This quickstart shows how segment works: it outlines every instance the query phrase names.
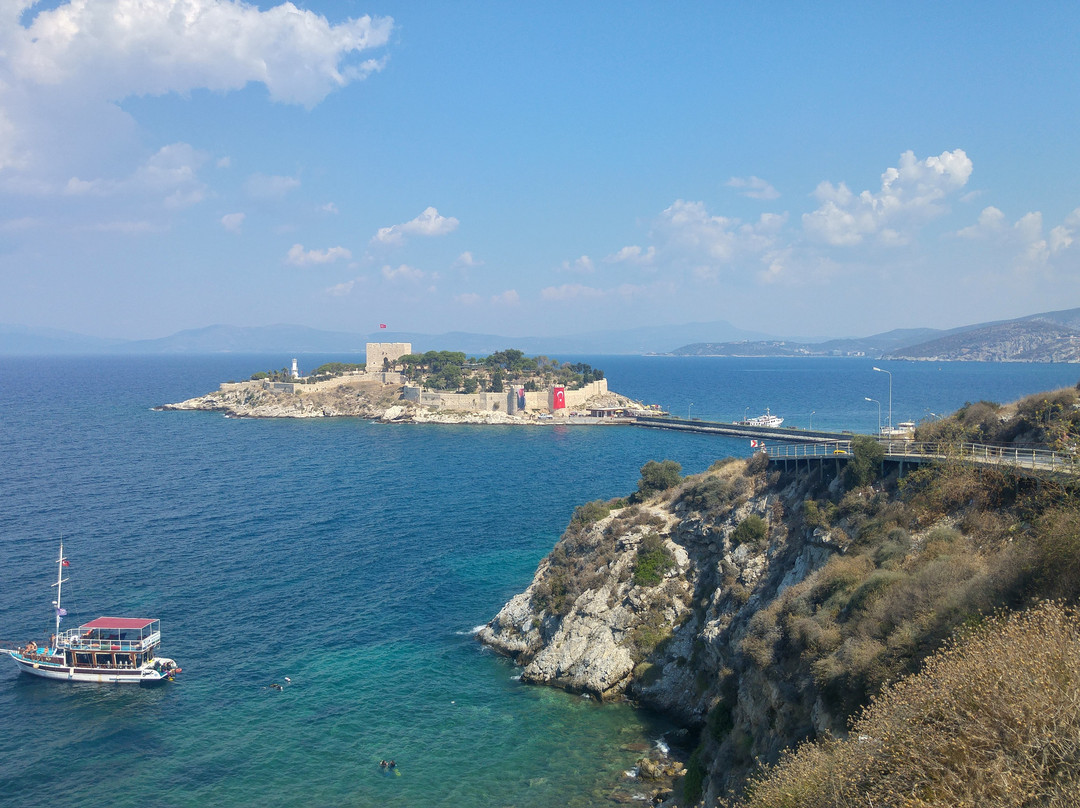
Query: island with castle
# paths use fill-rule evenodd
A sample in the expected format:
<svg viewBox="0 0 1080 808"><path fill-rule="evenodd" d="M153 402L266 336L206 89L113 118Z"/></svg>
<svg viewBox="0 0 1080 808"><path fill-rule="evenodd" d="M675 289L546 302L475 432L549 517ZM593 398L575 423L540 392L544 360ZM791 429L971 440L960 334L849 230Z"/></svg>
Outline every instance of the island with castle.
<svg viewBox="0 0 1080 808"><path fill-rule="evenodd" d="M411 343L367 343L364 364L331 363L301 377L295 358L291 370L254 373L248 381L222 383L217 391L178 403L161 405L158 409L217 411L233 417L292 418L352 416L393 423L549 424L554 423L607 424L628 422L636 415L656 415L659 410L610 391L602 372L583 363L564 363L544 357L528 357L513 348L477 360L459 352L437 351L414 355Z"/></svg>

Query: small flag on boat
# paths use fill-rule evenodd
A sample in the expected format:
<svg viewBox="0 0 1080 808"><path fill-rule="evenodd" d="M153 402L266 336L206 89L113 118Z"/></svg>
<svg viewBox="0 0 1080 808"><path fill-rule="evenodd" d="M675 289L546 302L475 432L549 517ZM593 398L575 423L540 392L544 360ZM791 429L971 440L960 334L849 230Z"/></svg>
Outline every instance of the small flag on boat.
<svg viewBox="0 0 1080 808"><path fill-rule="evenodd" d="M384 323L380 323L380 329L386 329L387 327L388 326Z"/></svg>
<svg viewBox="0 0 1080 808"><path fill-rule="evenodd" d="M68 615L66 609L62 608L57 608L57 615L61 617Z"/></svg>
<svg viewBox="0 0 1080 808"><path fill-rule="evenodd" d="M69 560L65 558L61 562L63 567L68 567L71 565L70 564Z"/></svg>

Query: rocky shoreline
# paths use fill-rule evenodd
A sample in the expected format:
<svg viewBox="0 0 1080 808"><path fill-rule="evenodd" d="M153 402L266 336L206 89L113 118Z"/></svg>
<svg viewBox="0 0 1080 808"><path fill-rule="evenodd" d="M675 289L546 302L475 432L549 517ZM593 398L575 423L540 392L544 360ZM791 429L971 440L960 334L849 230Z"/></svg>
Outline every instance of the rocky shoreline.
<svg viewBox="0 0 1080 808"><path fill-rule="evenodd" d="M555 423L595 424L617 422L617 419L578 418L571 415L553 418L549 412L529 412L514 414L498 411L441 410L403 399L403 386L386 384L377 380L345 380L331 387L296 393L275 389L257 381L225 385L220 390L180 402L160 405L154 409L165 411L204 411L219 412L231 417L252 418L296 418L357 417L386 423L520 425L548 425ZM649 412L643 405L617 393L610 392L588 400L588 407L623 407L630 411Z"/></svg>
<svg viewBox="0 0 1080 808"><path fill-rule="evenodd" d="M684 480L680 486L634 504L616 500L606 512L595 503L580 508L552 553L541 562L528 589L512 598L476 635L479 641L522 665L522 681L559 687L601 699L625 699L660 712L685 729L689 738L713 734L709 761L679 754L638 764L638 777L657 775L649 796L657 805L683 805L682 788L688 775L705 781L706 804L712 804L759 759L774 759L779 750L815 734L844 733L847 716L830 712L810 682L795 682L769 665L757 665L748 653L756 627L753 619L786 589L811 575L843 549L826 535L786 516L800 510L803 492L796 486L780 492L762 460L723 460L703 475ZM659 576L649 580L640 573L647 557L658 552L667 560ZM748 539L741 526L749 522L763 525L764 533Z"/></svg>

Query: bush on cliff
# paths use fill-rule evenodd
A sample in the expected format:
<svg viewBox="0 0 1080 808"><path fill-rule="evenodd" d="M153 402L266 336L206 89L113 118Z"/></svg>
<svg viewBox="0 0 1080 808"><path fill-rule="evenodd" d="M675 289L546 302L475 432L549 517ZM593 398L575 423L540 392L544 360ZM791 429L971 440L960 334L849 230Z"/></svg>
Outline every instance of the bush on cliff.
<svg viewBox="0 0 1080 808"><path fill-rule="evenodd" d="M668 490L678 485L681 480L681 464L671 460L657 461L649 460L640 470L641 476L635 498L640 502L655 494Z"/></svg>
<svg viewBox="0 0 1080 808"><path fill-rule="evenodd" d="M923 671L886 688L852 726L848 739L807 744L752 780L741 808L834 808L899 805L927 808L961 806L1072 806L1080 792L1080 616L1075 609L1046 601L1027 612L997 617L930 657Z"/></svg>
<svg viewBox="0 0 1080 808"><path fill-rule="evenodd" d="M865 486L871 483L878 475L881 463L884 457L884 447L873 437L860 435L854 437L852 441L852 457L845 466L845 472L848 483L851 487Z"/></svg>
<svg viewBox="0 0 1080 808"><path fill-rule="evenodd" d="M608 502L596 501L586 503L576 509L567 528L547 558L546 572L533 588L532 603L536 610L559 616L567 615L581 593L605 584L607 578L606 567L616 556L617 531L593 529L595 524L606 517L615 506L621 504L620 499ZM641 517L636 508L625 508L619 521L628 522Z"/></svg>
<svg viewBox="0 0 1080 808"><path fill-rule="evenodd" d="M638 547L632 578L635 585L642 586L654 586L660 583L665 575L675 564L674 559L658 535L652 531L643 536Z"/></svg>
<svg viewBox="0 0 1080 808"><path fill-rule="evenodd" d="M747 545L752 549L759 550L764 546L768 531L768 526L764 519L756 514L751 514L739 523L731 535L731 541L734 546Z"/></svg>
<svg viewBox="0 0 1080 808"><path fill-rule="evenodd" d="M682 492L680 499L688 508L701 512L703 516L715 518L726 512L734 505L741 504L750 492L752 487L749 479L743 471L741 466L736 467L731 464L725 464L717 469L710 469L710 473L702 477L694 478Z"/></svg>

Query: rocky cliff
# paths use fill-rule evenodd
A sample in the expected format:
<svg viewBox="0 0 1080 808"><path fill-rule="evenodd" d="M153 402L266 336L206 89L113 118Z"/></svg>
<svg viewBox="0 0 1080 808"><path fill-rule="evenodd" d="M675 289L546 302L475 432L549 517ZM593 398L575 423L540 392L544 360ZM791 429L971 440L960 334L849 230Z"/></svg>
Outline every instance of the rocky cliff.
<svg viewBox="0 0 1080 808"><path fill-rule="evenodd" d="M665 713L684 725L698 744L688 761L683 793L664 804L716 805L762 763L771 763L802 741L845 734L850 720L886 683L909 674L959 626L1034 596L1055 596L1076 589L1062 570L1060 536L1073 517L1044 511L1072 501L1057 488L997 469L981 470L958 464L879 479L881 460L857 447L854 458L787 475L770 469L764 457L725 461L656 495L582 506L525 591L512 599L478 635L481 641L523 665L522 679L606 698L626 697Z"/></svg>
<svg viewBox="0 0 1080 808"><path fill-rule="evenodd" d="M712 726L716 741L710 751L717 766L713 792L720 792L753 758L775 759L780 750L819 733L844 730L847 716L827 708L811 682L750 658L750 629L756 615L790 586L802 581L845 548L825 531L806 528L799 514L805 491L796 483L781 491L761 460L725 462L659 496L634 504L617 501L605 516L596 503L588 514L580 510L551 555L541 563L530 586L510 601L478 635L481 641L522 664L524 681L549 684L607 699L623 695L663 711L689 727ZM640 572L649 555L643 549L650 541L663 547L662 573L650 579Z"/></svg>

